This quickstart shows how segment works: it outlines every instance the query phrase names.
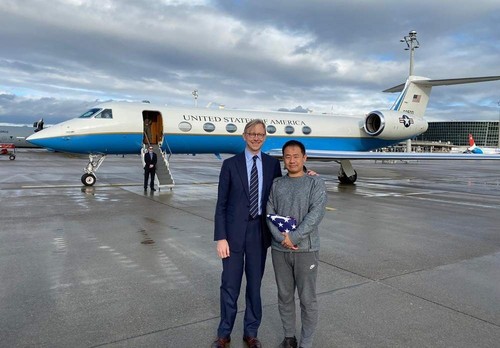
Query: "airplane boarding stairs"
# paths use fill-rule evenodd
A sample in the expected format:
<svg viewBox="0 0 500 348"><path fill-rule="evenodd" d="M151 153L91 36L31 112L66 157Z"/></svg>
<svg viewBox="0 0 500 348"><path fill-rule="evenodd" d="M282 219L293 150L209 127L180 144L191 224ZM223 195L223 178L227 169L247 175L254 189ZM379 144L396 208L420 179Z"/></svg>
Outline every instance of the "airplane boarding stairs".
<svg viewBox="0 0 500 348"><path fill-rule="evenodd" d="M157 162L155 180L156 185L161 189L167 187L171 188L175 185L174 180L169 168L169 163L167 158L167 154L161 150L160 145L156 144L153 144L153 151L156 153L158 161ZM147 145L143 145L143 152L141 158L142 158L143 168L145 164L144 159L144 155L147 151Z"/></svg>

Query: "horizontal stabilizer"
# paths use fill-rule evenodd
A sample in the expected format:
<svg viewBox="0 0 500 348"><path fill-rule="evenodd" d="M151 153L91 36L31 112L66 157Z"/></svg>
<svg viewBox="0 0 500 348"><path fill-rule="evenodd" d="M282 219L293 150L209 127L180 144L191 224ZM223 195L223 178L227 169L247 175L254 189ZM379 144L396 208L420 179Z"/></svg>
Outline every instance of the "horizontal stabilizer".
<svg viewBox="0 0 500 348"><path fill-rule="evenodd" d="M500 76L489 76L485 77L477 77L465 78L443 79L432 80L426 79L421 80L417 79L411 81L415 84L423 86L435 86L452 85L472 83L493 81L500 80ZM385 90L382 92L402 92L405 86L405 83L401 84Z"/></svg>

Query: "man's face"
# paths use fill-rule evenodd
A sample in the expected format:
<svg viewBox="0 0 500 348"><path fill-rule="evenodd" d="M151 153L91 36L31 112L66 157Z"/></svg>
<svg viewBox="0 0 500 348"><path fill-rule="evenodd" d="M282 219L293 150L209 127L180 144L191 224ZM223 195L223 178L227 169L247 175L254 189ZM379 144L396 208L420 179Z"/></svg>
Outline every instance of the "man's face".
<svg viewBox="0 0 500 348"><path fill-rule="evenodd" d="M252 127L251 126L243 136L246 142L248 149L253 153L259 152L265 140L266 135L264 126L261 124L257 124Z"/></svg>
<svg viewBox="0 0 500 348"><path fill-rule="evenodd" d="M304 174L303 169L304 163L306 162L307 156L303 154L299 146L291 145L293 146L287 146L284 150L283 154L285 167L287 169L289 176L301 176Z"/></svg>

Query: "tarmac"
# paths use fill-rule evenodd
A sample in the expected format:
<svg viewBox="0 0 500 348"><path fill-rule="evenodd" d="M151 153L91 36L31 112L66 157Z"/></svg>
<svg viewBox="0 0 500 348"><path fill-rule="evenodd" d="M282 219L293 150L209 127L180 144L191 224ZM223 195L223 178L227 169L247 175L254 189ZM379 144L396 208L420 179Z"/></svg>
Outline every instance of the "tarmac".
<svg viewBox="0 0 500 348"><path fill-rule="evenodd" d="M139 156L109 156L99 170L95 187L85 187L79 182L88 158L38 150L20 149L14 162L0 157L0 347L209 347L215 336L219 318L219 293L221 262L216 255L213 239L213 219L221 161L212 155L193 156L173 155L170 166L177 184L173 189L143 193L143 172ZM479 161L353 162L359 178L354 187L337 183L338 163L308 162L308 167L317 171L325 179L328 191L327 211L320 227L321 245L318 285L320 315L314 347L500 347L500 162ZM277 347L284 337L277 307L277 293L270 254L262 286L263 316L259 337L264 347ZM242 336L244 296L240 296L238 316L232 336L231 348L243 347Z"/></svg>

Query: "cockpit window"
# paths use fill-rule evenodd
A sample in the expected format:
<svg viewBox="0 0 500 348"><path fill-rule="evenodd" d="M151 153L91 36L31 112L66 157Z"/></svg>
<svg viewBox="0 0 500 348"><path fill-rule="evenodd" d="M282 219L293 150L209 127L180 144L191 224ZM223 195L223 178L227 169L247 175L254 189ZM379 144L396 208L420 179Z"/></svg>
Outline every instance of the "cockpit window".
<svg viewBox="0 0 500 348"><path fill-rule="evenodd" d="M101 110L103 109L97 108L92 108L84 113L78 118L90 118Z"/></svg>
<svg viewBox="0 0 500 348"><path fill-rule="evenodd" d="M110 109L104 109L102 112L95 116L95 118L110 119L112 118L112 110Z"/></svg>

